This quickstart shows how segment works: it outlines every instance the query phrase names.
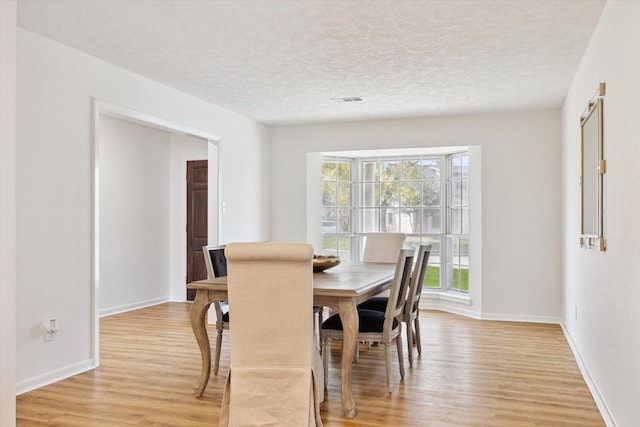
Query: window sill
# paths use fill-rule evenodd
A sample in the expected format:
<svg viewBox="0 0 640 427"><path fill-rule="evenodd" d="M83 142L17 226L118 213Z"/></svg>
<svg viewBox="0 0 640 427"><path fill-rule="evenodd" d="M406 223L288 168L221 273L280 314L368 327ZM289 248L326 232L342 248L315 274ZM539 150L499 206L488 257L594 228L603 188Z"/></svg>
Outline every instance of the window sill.
<svg viewBox="0 0 640 427"><path fill-rule="evenodd" d="M468 295L451 292L439 291L424 291L421 298L425 299L432 300L446 301L470 306L472 304L472 300Z"/></svg>

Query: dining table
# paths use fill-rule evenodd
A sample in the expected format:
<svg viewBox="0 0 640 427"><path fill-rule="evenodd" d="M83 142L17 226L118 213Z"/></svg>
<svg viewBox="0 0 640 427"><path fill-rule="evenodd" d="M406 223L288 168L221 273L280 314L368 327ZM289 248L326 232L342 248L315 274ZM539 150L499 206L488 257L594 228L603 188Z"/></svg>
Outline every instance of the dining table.
<svg viewBox="0 0 640 427"><path fill-rule="evenodd" d="M341 360L341 395L344 413L347 418L354 418L356 414L356 403L352 395L351 378L352 364L356 349L359 324L357 309L358 304L390 288L395 270L395 263L376 263L352 261L344 261L335 267L313 274L313 305L333 308L337 311L342 322L344 333ZM202 361L202 371L194 386L193 392L196 397L202 396L209 380L211 367L211 351L206 326L206 314L213 301L227 301L228 276L223 276L187 283L187 289L196 289L196 295L190 311L190 322L201 353Z"/></svg>

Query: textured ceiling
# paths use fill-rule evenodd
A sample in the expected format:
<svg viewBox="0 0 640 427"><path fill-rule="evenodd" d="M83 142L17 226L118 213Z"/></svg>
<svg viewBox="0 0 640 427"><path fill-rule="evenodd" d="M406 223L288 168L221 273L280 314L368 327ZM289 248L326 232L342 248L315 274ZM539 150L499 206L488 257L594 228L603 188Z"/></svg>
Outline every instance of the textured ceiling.
<svg viewBox="0 0 640 427"><path fill-rule="evenodd" d="M560 106L604 6L604 0L405 0L371 1L283 0L239 1L215 0L18 0L18 25L131 71L259 121L271 125L301 123L442 115L556 107ZM330 98L361 96L362 102L335 103Z"/></svg>

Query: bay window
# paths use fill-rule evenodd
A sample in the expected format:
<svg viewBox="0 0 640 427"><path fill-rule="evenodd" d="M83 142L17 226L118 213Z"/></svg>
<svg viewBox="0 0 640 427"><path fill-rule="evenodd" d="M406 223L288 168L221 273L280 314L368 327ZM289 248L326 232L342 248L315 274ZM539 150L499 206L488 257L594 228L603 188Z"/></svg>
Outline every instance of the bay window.
<svg viewBox="0 0 640 427"><path fill-rule="evenodd" d="M469 244L469 157L466 151L444 155L426 155L348 158L324 157L322 172L322 219L323 255L337 255L344 259L361 259L365 234L369 232L403 232L408 236L404 247L415 248L424 243L433 244L423 289L468 292Z"/></svg>

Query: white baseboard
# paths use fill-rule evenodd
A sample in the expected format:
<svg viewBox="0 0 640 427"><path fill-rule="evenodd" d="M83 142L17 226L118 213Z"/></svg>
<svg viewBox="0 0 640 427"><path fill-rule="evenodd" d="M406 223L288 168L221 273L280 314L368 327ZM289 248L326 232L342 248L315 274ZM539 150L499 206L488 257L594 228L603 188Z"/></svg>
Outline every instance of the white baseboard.
<svg viewBox="0 0 640 427"><path fill-rule="evenodd" d="M93 361L94 360L88 359L59 369L19 382L16 385L16 394L19 395L50 384L63 380L70 377L90 370L95 368Z"/></svg>
<svg viewBox="0 0 640 427"><path fill-rule="evenodd" d="M472 308L472 300L466 295L459 295L454 293L438 292L433 292L429 291L422 294L420 301L420 309L437 310L472 318L476 319L480 319L480 314Z"/></svg>
<svg viewBox="0 0 640 427"><path fill-rule="evenodd" d="M596 383L591 376L587 367L583 360L581 355L570 334L564 324L561 324L562 330L569 345L583 377L605 422L606 426L611 427L616 427L617 425L605 401L600 393Z"/></svg>
<svg viewBox="0 0 640 427"><path fill-rule="evenodd" d="M561 318L553 316L511 315L513 314L479 313L473 310L471 310L468 306L456 304L452 304L441 301L430 301L424 302L421 300L420 308L428 310L437 310L481 320L491 320L515 322L545 323L552 324L561 324Z"/></svg>
<svg viewBox="0 0 640 427"><path fill-rule="evenodd" d="M170 301L170 297L163 297L150 300L138 302L130 304L109 308L100 310L99 316L102 317L116 314L130 311L151 306L160 304L165 303Z"/></svg>
<svg viewBox="0 0 640 427"><path fill-rule="evenodd" d="M482 313L481 318L483 320L495 320L499 321L522 322L538 323L555 324L562 324L562 318L555 316L548 316L526 315L503 314L497 313Z"/></svg>
<svg viewBox="0 0 640 427"><path fill-rule="evenodd" d="M480 314L476 312L471 310L466 306L459 306L447 304L442 304L437 302L433 303L423 303L421 300L420 305L420 310L433 310L445 312L480 320L481 319Z"/></svg>

